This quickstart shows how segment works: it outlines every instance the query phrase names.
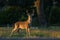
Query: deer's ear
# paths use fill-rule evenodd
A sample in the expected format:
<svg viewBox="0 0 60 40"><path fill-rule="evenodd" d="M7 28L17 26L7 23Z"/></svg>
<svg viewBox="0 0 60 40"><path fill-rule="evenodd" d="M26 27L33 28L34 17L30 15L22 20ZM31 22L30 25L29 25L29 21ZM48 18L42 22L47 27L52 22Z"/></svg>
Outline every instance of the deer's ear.
<svg viewBox="0 0 60 40"><path fill-rule="evenodd" d="M28 10L26 10L26 14L29 15L30 15Z"/></svg>

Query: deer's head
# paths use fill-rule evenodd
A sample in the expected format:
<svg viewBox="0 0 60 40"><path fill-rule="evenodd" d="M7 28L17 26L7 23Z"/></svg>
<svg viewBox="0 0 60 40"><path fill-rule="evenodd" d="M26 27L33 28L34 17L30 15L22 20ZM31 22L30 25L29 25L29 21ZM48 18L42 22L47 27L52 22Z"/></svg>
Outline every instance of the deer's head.
<svg viewBox="0 0 60 40"><path fill-rule="evenodd" d="M26 10L26 12L28 16L28 21L30 24L32 20L32 16L34 16L34 9L31 14L30 14L28 10Z"/></svg>

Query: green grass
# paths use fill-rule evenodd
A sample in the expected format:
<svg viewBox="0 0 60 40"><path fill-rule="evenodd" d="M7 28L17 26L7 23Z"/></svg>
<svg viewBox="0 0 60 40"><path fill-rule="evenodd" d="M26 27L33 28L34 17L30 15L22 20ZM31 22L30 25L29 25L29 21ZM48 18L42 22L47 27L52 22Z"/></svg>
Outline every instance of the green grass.
<svg viewBox="0 0 60 40"><path fill-rule="evenodd" d="M49 29L50 30L46 29L40 29L36 28L38 29L34 28L30 28L30 32L31 30L30 34L31 32L30 37L59 37L60 37L59 34L60 36L59 32L60 34L60 31L56 32L58 31L52 31L56 29L53 28L53 30ZM0 27L0 37L9 37L10 34L12 29L14 28L11 27ZM26 37L26 33L25 30L22 30L22 32L21 30L19 34L16 32L15 31L11 37ZM27 37L29 37L28 34ZM54 35L54 33L55 33L55 34ZM57 36L55 36L55 35L56 35Z"/></svg>

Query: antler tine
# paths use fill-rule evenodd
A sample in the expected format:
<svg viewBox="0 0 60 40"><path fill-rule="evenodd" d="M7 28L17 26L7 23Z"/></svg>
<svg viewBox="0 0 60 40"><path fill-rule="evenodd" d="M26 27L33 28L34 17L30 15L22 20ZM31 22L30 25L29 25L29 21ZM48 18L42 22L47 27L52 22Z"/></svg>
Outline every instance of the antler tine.
<svg viewBox="0 0 60 40"><path fill-rule="evenodd" d="M29 14L28 10L27 9L26 12L28 16Z"/></svg>

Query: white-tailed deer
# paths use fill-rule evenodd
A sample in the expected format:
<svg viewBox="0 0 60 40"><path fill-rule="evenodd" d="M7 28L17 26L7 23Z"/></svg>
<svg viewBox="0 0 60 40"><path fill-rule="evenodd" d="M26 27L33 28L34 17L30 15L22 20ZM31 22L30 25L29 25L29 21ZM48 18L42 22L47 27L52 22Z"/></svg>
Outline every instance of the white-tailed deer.
<svg viewBox="0 0 60 40"><path fill-rule="evenodd" d="M33 13L30 15L28 11L28 9L26 12L28 16L28 19L25 21L19 21L14 24L14 28L11 33L10 36L14 33L12 32L14 32L18 29L20 28L21 29L26 29L26 32L28 32L30 36L30 32L29 25L31 23L31 19L34 13L34 10Z"/></svg>

